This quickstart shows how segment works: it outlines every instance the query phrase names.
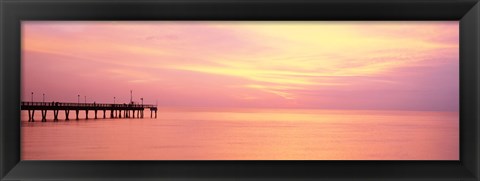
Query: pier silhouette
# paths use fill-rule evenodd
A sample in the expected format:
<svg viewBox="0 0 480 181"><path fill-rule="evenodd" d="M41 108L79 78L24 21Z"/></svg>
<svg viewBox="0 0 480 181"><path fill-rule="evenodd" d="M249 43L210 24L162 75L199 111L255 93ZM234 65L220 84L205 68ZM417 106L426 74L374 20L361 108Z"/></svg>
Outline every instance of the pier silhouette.
<svg viewBox="0 0 480 181"><path fill-rule="evenodd" d="M80 120L79 119L80 110L85 112L86 119L89 119L88 114L89 110L94 112L94 120L99 118L97 113L103 111L103 119L107 119L107 112L109 112L110 118L136 118L144 118L144 109L150 109L150 118L157 117L157 105L141 104L136 104L132 103L128 104L115 104L93 103L76 103L54 102L21 102L21 110L27 110L29 117L29 122L34 122L35 111L40 111L42 116L42 122L46 122L47 111L53 111L54 117L54 121L59 121L58 116L60 111L65 112L65 120L69 120L70 111L74 111L76 116L75 117L76 120Z"/></svg>

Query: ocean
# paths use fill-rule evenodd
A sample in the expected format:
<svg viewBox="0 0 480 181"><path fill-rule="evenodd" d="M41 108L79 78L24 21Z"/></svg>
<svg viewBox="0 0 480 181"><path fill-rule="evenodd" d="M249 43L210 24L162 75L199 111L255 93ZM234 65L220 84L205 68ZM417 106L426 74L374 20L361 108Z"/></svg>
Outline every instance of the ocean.
<svg viewBox="0 0 480 181"><path fill-rule="evenodd" d="M351 110L268 109L222 109L200 108L159 108L157 119L150 118L150 112L146 109L144 118L108 118L110 114L107 112L107 119L93 119L93 111L89 112L89 120L84 119L85 113L81 111L79 120L74 119L74 112L70 111L70 121L64 121L64 112L60 112L59 122L53 122L53 111L48 112L47 122L40 122L41 111L35 111L36 122L28 122L28 113L22 110L21 131L21 160L459 160L459 112ZM103 118L103 113L98 111L99 118Z"/></svg>

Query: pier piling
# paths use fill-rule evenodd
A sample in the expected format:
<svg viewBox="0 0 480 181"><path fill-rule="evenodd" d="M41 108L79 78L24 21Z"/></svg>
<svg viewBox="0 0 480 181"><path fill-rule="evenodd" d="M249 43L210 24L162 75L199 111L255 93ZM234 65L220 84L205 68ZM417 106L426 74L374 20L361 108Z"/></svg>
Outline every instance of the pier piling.
<svg viewBox="0 0 480 181"><path fill-rule="evenodd" d="M54 121L58 121L58 114L59 110L53 110L54 114Z"/></svg>
<svg viewBox="0 0 480 181"><path fill-rule="evenodd" d="M69 120L69 114L70 110L65 110L65 115L66 119L64 120Z"/></svg>
<svg viewBox="0 0 480 181"><path fill-rule="evenodd" d="M42 116L42 122L46 122L46 120L47 110L41 110Z"/></svg>

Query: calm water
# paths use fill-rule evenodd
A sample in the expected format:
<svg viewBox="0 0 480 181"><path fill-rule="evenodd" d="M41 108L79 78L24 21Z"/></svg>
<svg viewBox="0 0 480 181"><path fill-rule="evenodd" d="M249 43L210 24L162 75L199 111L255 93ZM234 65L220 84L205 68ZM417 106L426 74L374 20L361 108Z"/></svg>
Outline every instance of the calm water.
<svg viewBox="0 0 480 181"><path fill-rule="evenodd" d="M53 112L48 112L48 122L44 123L40 122L40 111L35 111L36 122L29 124L27 111L22 112L22 159L27 160L292 160L452 160L458 160L459 154L458 147L459 143L458 112L369 111L293 110L260 110L246 109L211 111L204 109L172 109L165 108L159 110L158 119L150 119L150 112L145 112L145 119L92 119L94 112L90 111L89 120L77 120L64 121L64 112L60 112L61 121L52 123ZM74 118L74 112L70 111L70 119ZM103 116L103 112L98 112L99 117Z"/></svg>

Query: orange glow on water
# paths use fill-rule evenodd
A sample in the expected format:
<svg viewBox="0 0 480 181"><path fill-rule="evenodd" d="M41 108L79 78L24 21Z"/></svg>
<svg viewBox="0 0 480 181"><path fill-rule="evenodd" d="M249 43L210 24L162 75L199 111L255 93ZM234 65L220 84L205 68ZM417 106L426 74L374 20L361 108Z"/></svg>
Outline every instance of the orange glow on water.
<svg viewBox="0 0 480 181"><path fill-rule="evenodd" d="M109 119L50 122L45 123L37 122L22 122L22 159L27 160L171 160L458 160L459 150L453 145L458 145L458 113L448 112L384 111L309 110L282 110L242 109L226 110L162 108L159 119Z"/></svg>

